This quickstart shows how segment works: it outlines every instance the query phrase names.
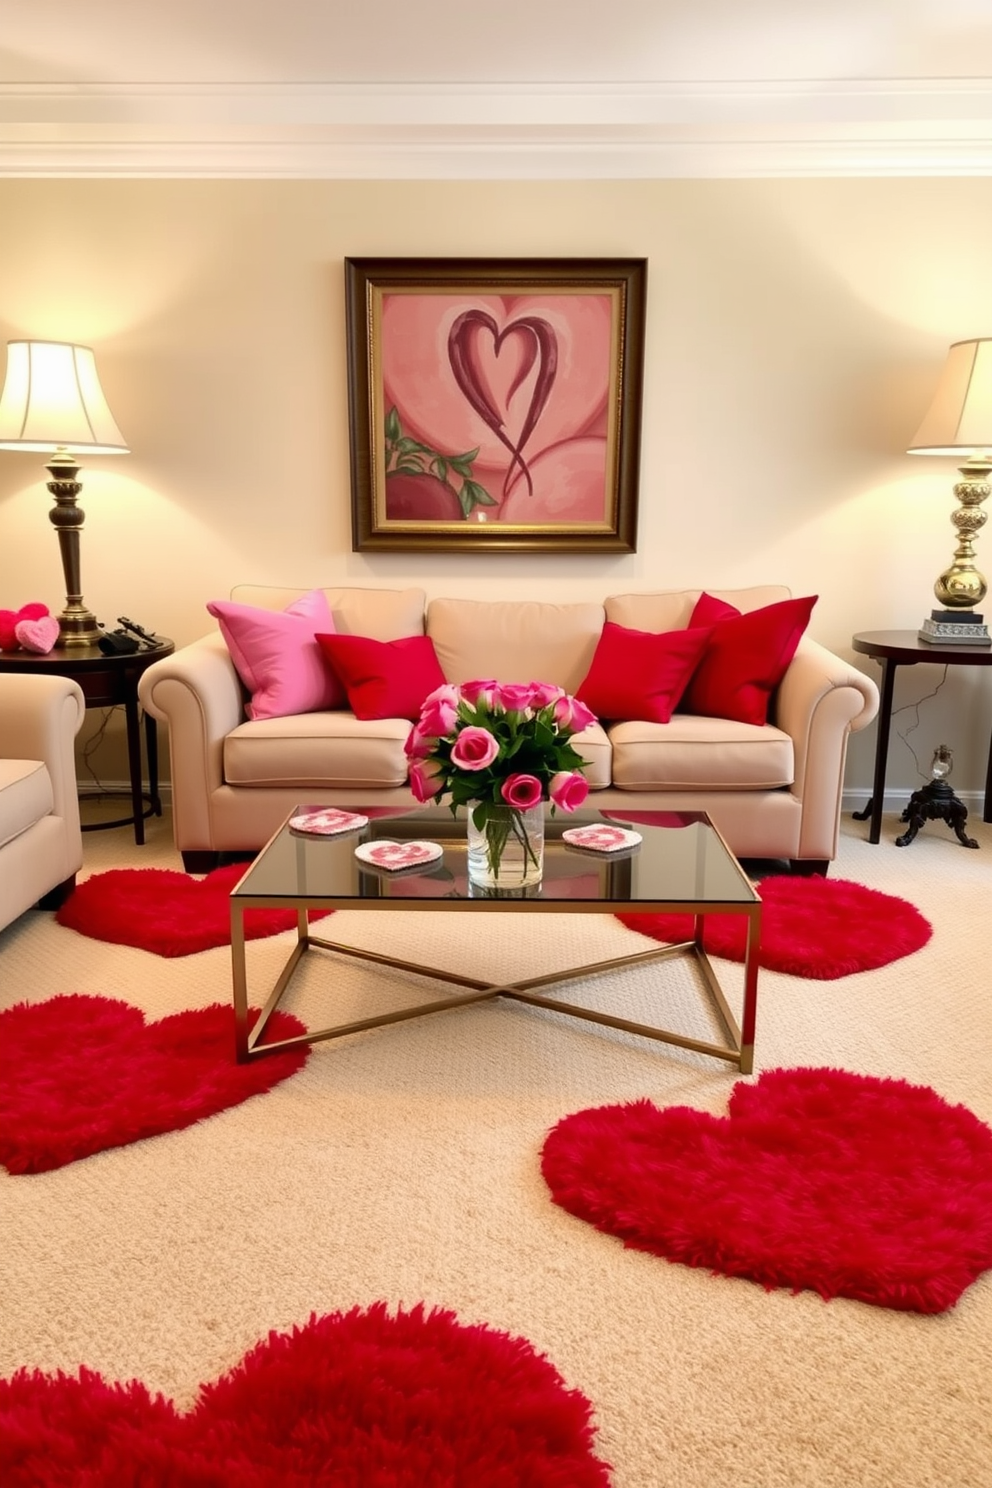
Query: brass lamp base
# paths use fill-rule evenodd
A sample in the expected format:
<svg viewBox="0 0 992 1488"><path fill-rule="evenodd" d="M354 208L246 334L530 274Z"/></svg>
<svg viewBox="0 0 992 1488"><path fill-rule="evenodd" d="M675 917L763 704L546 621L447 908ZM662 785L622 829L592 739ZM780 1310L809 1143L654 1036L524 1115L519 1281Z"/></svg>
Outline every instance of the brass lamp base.
<svg viewBox="0 0 992 1488"><path fill-rule="evenodd" d="M79 468L72 456L56 454L47 468L53 478L46 486L55 499L55 505L49 513L49 519L57 530L66 590L66 604L58 617L60 632L57 647L70 648L96 645L102 633L96 618L84 604L81 592L79 534L86 516L77 503L77 497L83 486L76 478Z"/></svg>
<svg viewBox="0 0 992 1488"><path fill-rule="evenodd" d="M940 575L934 586L934 594L947 610L968 610L979 604L987 592L987 580L974 566L974 541L987 519L987 513L979 509L990 493L989 475L992 470L992 459L974 457L958 469L963 479L954 486L954 493L960 504L950 518L958 533L958 542L951 565Z"/></svg>

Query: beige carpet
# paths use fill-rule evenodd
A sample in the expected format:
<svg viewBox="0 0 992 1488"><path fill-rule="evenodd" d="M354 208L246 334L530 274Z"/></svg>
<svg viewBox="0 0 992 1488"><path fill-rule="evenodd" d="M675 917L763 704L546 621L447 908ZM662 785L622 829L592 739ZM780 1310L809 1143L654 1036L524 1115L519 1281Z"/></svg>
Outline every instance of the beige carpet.
<svg viewBox="0 0 992 1488"><path fill-rule="evenodd" d="M74 1371L82 1362L112 1379L140 1378L184 1404L267 1333L352 1304L433 1302L528 1339L595 1405L599 1454L613 1464L616 1488L987 1488L992 1482L992 1274L985 1274L948 1314L934 1318L774 1291L631 1252L550 1204L537 1161L544 1134L566 1112L639 1097L722 1112L737 1073L722 1062L501 1001L316 1046L304 1071L268 1094L187 1130L105 1153L46 1175L12 1178L0 1169L0 1375L23 1365ZM936 927L929 947L892 967L824 984L763 973L759 993L756 1072L779 1065L830 1065L927 1084L992 1124L992 828L970 821L982 851L966 851L942 824L929 824L908 849L895 849L890 818L882 845L868 846L865 825L847 821L833 873L912 900ZM230 997L227 950L172 961L84 939L34 911L0 934L0 1006L76 991L126 998L152 1017ZM506 978L619 953L640 938L602 917L488 916L484 920L406 913L337 916L339 938L396 948L400 954ZM411 978L316 957L293 1010L326 1019L423 993ZM666 964L587 984L588 995L634 1018L653 1008L686 1031L709 1026L685 972ZM137 850L127 828L86 836L87 873L122 865L178 867L167 820L149 823L150 843ZM289 942L285 936L249 947L254 987L268 986ZM739 989L739 966L719 963L727 983Z"/></svg>

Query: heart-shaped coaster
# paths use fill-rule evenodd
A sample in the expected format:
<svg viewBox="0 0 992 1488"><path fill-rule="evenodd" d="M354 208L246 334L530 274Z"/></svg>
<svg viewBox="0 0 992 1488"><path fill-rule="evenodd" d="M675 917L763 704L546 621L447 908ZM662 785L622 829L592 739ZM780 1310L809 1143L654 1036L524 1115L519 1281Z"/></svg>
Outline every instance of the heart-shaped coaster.
<svg viewBox="0 0 992 1488"><path fill-rule="evenodd" d="M560 1121L545 1140L541 1169L557 1204L628 1245L675 1261L775 1287L816 1290L824 1299L842 1296L896 1309L933 1313L948 1309L981 1273L992 1266L992 1131L964 1106L949 1104L930 1088L823 1067L768 1070L754 1084L736 1083L724 1119L682 1105L662 1109L645 1100L581 1111Z"/></svg>
<svg viewBox="0 0 992 1488"><path fill-rule="evenodd" d="M18 610L0 609L0 651L7 651L17 649L18 643L16 632L17 623L24 620L35 620L49 615L48 606L41 602L29 602Z"/></svg>
<svg viewBox="0 0 992 1488"><path fill-rule="evenodd" d="M93 875L80 883L55 913L57 923L95 939L135 947L165 957L178 957L230 944L230 892L246 871L245 863L219 867L201 880L171 869L114 869ZM244 915L246 940L261 938L295 928L298 916L294 910L250 909ZM333 911L313 911L309 915L311 921Z"/></svg>
<svg viewBox="0 0 992 1488"><path fill-rule="evenodd" d="M443 848L438 844L422 840L398 842L384 839L379 841L360 844L354 848L355 856L365 864L381 871L392 872L424 866L437 861L443 856Z"/></svg>
<svg viewBox="0 0 992 1488"><path fill-rule="evenodd" d="M20 619L15 625L15 636L19 644L26 650L37 653L46 654L52 650L60 634L59 621L53 617L46 616L35 619Z"/></svg>
<svg viewBox="0 0 992 1488"><path fill-rule="evenodd" d="M218 1381L202 1385L196 1403L187 1414L139 1382L112 1385L84 1366L76 1376L24 1369L0 1383L0 1418L12 1425L0 1434L0 1480L9 1485L78 1483L100 1488L139 1483L153 1488L184 1484L210 1488L285 1488L289 1485L332 1484L387 1488L610 1488L610 1466L593 1455L592 1405L527 1341L481 1324L461 1325L453 1312L419 1304L390 1316L384 1302L323 1316L285 1333L272 1332Z"/></svg>
<svg viewBox="0 0 992 1488"><path fill-rule="evenodd" d="M121 1000L92 995L66 994L35 1004L18 1004L0 1014L0 1162L13 1174L42 1173L104 1150L183 1128L265 1091L302 1068L310 1049L304 1045L244 1064L236 1063L234 1007L220 1003L147 1022L141 1010ZM304 1025L292 1015L276 1011L266 1028L275 1039L306 1032ZM250 1023L257 1021L257 1010L250 1010Z"/></svg>
<svg viewBox="0 0 992 1488"><path fill-rule="evenodd" d="M757 886L763 906L759 966L802 978L833 979L881 967L921 949L932 937L932 926L910 902L851 881L813 876L780 876L765 877ZM704 922L704 947L711 955L742 962L745 955L747 921L743 915L709 915ZM688 940L694 935L692 915L636 913L623 913L616 916L626 927L664 943Z"/></svg>
<svg viewBox="0 0 992 1488"><path fill-rule="evenodd" d="M612 853L632 849L641 843L643 839L640 833L607 824L594 824L589 826L567 829L562 832L562 840L571 846L600 853Z"/></svg>
<svg viewBox="0 0 992 1488"><path fill-rule="evenodd" d="M368 825L369 816L346 811L333 807L309 807L289 819L290 832L300 835L331 836L358 830Z"/></svg>

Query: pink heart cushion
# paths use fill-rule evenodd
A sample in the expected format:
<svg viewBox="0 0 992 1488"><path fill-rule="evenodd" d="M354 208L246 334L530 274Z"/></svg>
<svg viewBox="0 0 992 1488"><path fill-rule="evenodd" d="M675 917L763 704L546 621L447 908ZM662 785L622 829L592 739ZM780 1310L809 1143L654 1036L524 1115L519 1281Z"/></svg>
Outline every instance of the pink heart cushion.
<svg viewBox="0 0 992 1488"><path fill-rule="evenodd" d="M230 944L230 892L247 869L243 863L220 867L201 880L168 868L114 869L93 875L79 884L56 912L55 919L61 925L98 940L135 947L165 957L179 957ZM297 922L295 910L253 909L245 912L245 939L257 939L294 928ZM309 917L313 920L332 912L312 910Z"/></svg>
<svg viewBox="0 0 992 1488"><path fill-rule="evenodd" d="M992 1265L992 1131L962 1105L951 1105L927 1087L824 1068L771 1069L752 1084L736 1083L724 1118L683 1106L660 1108L645 1100L577 1112L558 1123L543 1144L542 1170L556 1204L635 1249L766 1286L815 1290L825 1299L842 1296L896 1309L933 1313L952 1307L966 1287Z"/></svg>
<svg viewBox="0 0 992 1488"><path fill-rule="evenodd" d="M48 606L40 602L30 602L16 611L9 609L0 609L0 651L15 650L18 644L15 628L19 621L39 619L49 614Z"/></svg>
<svg viewBox="0 0 992 1488"><path fill-rule="evenodd" d="M288 1488L322 1484L353 1488L579 1488L610 1488L610 1467L592 1454L591 1403L526 1341L481 1324L461 1325L453 1312L418 1304L391 1317L382 1301L323 1316L283 1333L271 1332L219 1381L202 1385L195 1406L185 1413L138 1381L112 1385L84 1366L76 1376L23 1369L0 1385L0 1481L9 1484L86 1484L88 1488L112 1488L142 1484L154 1488Z"/></svg>
<svg viewBox="0 0 992 1488"><path fill-rule="evenodd" d="M267 1090L301 1068L310 1050L304 1045L244 1064L236 1063L234 1007L217 1004L147 1022L141 1010L124 1001L93 995L67 994L36 1004L18 1004L0 1014L0 1162L13 1174L42 1173L102 1151L188 1126ZM266 1029L279 1039L306 1032L296 1017L276 1011Z"/></svg>
<svg viewBox="0 0 992 1488"><path fill-rule="evenodd" d="M15 636L20 645L28 651L44 654L52 650L60 634L59 621L53 617L46 616L36 619L20 619L15 625Z"/></svg>

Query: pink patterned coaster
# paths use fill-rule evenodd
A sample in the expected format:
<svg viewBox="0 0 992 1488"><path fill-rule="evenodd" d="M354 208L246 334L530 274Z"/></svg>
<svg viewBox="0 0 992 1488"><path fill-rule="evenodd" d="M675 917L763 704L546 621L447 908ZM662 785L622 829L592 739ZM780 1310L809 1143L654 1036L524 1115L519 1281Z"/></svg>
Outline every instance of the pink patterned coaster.
<svg viewBox="0 0 992 1488"><path fill-rule="evenodd" d="M443 848L438 844L422 840L401 842L381 840L374 842L359 844L354 850L357 858L365 865L377 870L393 873L406 869L420 868L440 860L443 855Z"/></svg>
<svg viewBox="0 0 992 1488"><path fill-rule="evenodd" d="M571 846L600 853L611 853L632 849L641 843L643 839L640 833L605 824L597 824L563 831L562 840Z"/></svg>
<svg viewBox="0 0 992 1488"><path fill-rule="evenodd" d="M303 835L330 836L361 829L367 825L369 817L332 807L312 807L289 819L289 827L291 832Z"/></svg>

